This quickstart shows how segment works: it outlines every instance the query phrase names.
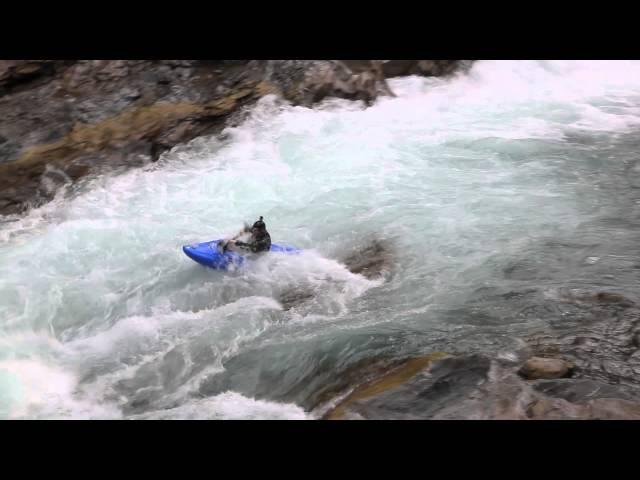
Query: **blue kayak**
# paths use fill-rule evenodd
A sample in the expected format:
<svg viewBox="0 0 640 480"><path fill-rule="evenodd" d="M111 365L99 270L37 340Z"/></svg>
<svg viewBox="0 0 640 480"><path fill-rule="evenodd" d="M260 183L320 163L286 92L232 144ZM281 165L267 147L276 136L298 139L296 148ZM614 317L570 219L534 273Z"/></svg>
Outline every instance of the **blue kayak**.
<svg viewBox="0 0 640 480"><path fill-rule="evenodd" d="M228 251L222 254L218 244L224 240L221 239L213 241L183 246L183 251L189 258L202 265L214 269L225 270L231 267L239 267L243 265L248 258L255 258L260 255L252 255L248 257L233 251ZM294 247L286 245L272 243L270 252L276 252L288 254L295 254L301 251Z"/></svg>

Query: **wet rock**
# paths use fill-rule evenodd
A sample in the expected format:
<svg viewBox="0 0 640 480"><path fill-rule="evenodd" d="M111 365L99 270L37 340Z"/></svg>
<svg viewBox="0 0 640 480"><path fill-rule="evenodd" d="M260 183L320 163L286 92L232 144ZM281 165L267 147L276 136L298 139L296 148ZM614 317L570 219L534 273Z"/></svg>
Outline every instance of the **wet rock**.
<svg viewBox="0 0 640 480"><path fill-rule="evenodd" d="M640 403L620 399L604 398L600 398L589 402L587 406L591 410L587 413L590 419L610 420L640 420Z"/></svg>
<svg viewBox="0 0 640 480"><path fill-rule="evenodd" d="M530 406L527 413L530 419L553 420L567 419L582 420L635 420L640 419L640 403L636 402L613 398L605 398L592 400L584 404L576 404L562 400L546 398L537 398Z"/></svg>
<svg viewBox="0 0 640 480"><path fill-rule="evenodd" d="M227 121L252 102L267 94L278 94L295 104L311 105L329 96L362 101L369 104L379 95L394 95L386 83L385 64L378 61L363 61L360 69L353 70L342 61L295 61L152 60L68 60L60 61L0 60L0 114L2 118L0 150L0 215L22 212L49 200L52 194L41 189L41 178L46 164L65 172L70 164L77 165L72 180L114 167L110 162L115 161L118 167L140 165L140 154L157 159L163 151L199 136L221 131ZM428 65L423 61L414 67L423 74L447 71L440 60Z"/></svg>
<svg viewBox="0 0 640 480"><path fill-rule="evenodd" d="M278 300L282 306L285 311L291 310L291 309L301 305L315 297L313 291L297 288L293 288L284 292L279 295Z"/></svg>
<svg viewBox="0 0 640 480"><path fill-rule="evenodd" d="M528 280L541 278L539 266L530 260L524 260L512 264L502 270L506 279L513 280Z"/></svg>
<svg viewBox="0 0 640 480"><path fill-rule="evenodd" d="M414 398L408 398L399 393L401 399L397 402L386 402L385 398L379 399L384 393L397 388L403 388L407 381L411 380L425 370L436 360L447 357L449 355L440 351L427 356L411 359L396 367L373 381L364 384L358 387L335 407L326 414L324 418L333 420L346 418L354 414L360 417L369 419L380 418L406 418L407 416L418 415L415 405L409 405ZM381 406L375 404L377 398L378 404L382 403L384 412L379 411ZM374 404L370 405L366 403L368 399L373 399Z"/></svg>
<svg viewBox="0 0 640 480"><path fill-rule="evenodd" d="M620 307L616 304L593 302L581 302L579 306L583 316L588 318L588 322L576 315L577 322L558 322L549 333L541 334L532 334L524 338L531 347L533 354L537 356L564 357L574 365L574 374L582 378L587 378L611 384L640 384L640 355L635 354L638 350L636 335L640 326L640 312L637 307Z"/></svg>
<svg viewBox="0 0 640 480"><path fill-rule="evenodd" d="M532 389L510 369L501 367L484 355L471 355L458 357L446 356L427 361L418 372L399 381L387 382L387 378L395 380L394 373L390 373L366 387L364 391L356 391L325 416L328 419L347 419L356 417L368 419L529 419L528 408L538 399Z"/></svg>
<svg viewBox="0 0 640 480"><path fill-rule="evenodd" d="M564 377L569 374L572 367L572 365L564 360L551 358L532 357L533 358L528 359L519 371L520 375L530 380L537 379L551 379Z"/></svg>
<svg viewBox="0 0 640 480"><path fill-rule="evenodd" d="M389 78L401 76L413 75L417 73L417 60L388 60L383 63L383 71L386 77Z"/></svg>
<svg viewBox="0 0 640 480"><path fill-rule="evenodd" d="M335 335L335 332L306 339L296 345L278 342L271 343L244 350L224 361L224 371L208 377L201 382L198 391L198 395L211 396L231 390L247 397L287 403L295 403L306 411L315 411L320 417L334 402L336 397L344 396L355 386L379 377L400 364L404 359L394 355L401 341L390 337L385 333L373 333L369 331L347 335ZM364 346L364 350L354 349L354 344ZM379 352L372 358L370 351ZM296 364L295 370L289 367Z"/></svg>
<svg viewBox="0 0 640 480"><path fill-rule="evenodd" d="M630 308L636 305L635 302L620 294L609 292L591 292L574 289L576 290L562 290L559 292L560 298L564 301L580 304L596 304L617 306L623 308Z"/></svg>
<svg viewBox="0 0 640 480"><path fill-rule="evenodd" d="M113 61L95 61L93 65L97 66L96 71L96 77L101 81L116 79L126 77L129 73L128 61L118 60Z"/></svg>
<svg viewBox="0 0 640 480"><path fill-rule="evenodd" d="M300 103L310 106L321 101L327 97L333 97L354 100L361 100L370 105L377 96L376 75L370 71L353 74L342 62L328 62L319 65L309 72L300 88L303 95Z"/></svg>
<svg viewBox="0 0 640 480"><path fill-rule="evenodd" d="M583 405L574 404L561 399L554 399L546 397L537 397L527 406L526 415L527 419L536 420L571 419L571 420L588 419L588 408Z"/></svg>
<svg viewBox="0 0 640 480"><path fill-rule="evenodd" d="M380 62L366 60L364 61L270 61L267 70L267 79L277 85L281 90L284 97L294 103L309 106L319 102L328 97L341 98L351 100L363 100L368 106L380 95L394 95L387 83Z"/></svg>
<svg viewBox="0 0 640 480"><path fill-rule="evenodd" d="M631 307L636 304L622 295L608 292L598 292L595 298L598 303L616 304L625 307Z"/></svg>
<svg viewBox="0 0 640 480"><path fill-rule="evenodd" d="M359 73L371 69L374 63L379 64L383 75L386 78L411 75L434 76L447 75L463 68L469 68L466 64L461 61L455 60L385 60L381 61L363 60L343 60L344 64L346 65L356 73Z"/></svg>
<svg viewBox="0 0 640 480"><path fill-rule="evenodd" d="M141 92L138 89L130 87L125 87L119 92L119 96L124 99L130 101L134 101L138 99L142 96Z"/></svg>
<svg viewBox="0 0 640 480"><path fill-rule="evenodd" d="M374 278L379 276L384 272L390 270L392 262L391 247L387 242L380 240L374 240L363 248L357 250L342 261L352 273L360 274L368 278Z"/></svg>
<svg viewBox="0 0 640 480"><path fill-rule="evenodd" d="M633 401L640 401L640 389L621 385L614 385L589 379L555 379L553 380L539 380L532 383L532 387L538 392L550 397L560 398L573 403L584 403L597 398L618 398Z"/></svg>
<svg viewBox="0 0 640 480"><path fill-rule="evenodd" d="M43 80L52 75L59 69L64 67L67 62L46 60L0 60L0 96L26 88L32 87L36 80Z"/></svg>
<svg viewBox="0 0 640 480"><path fill-rule="evenodd" d="M640 419L640 398L637 394L619 390L618 386L590 383L569 379L526 382L512 369L501 366L487 357L480 355L457 357L450 356L425 362L399 379L397 372L402 372L402 367L386 373L362 386L356 388L353 393L340 402L325 415L326 419L574 419Z"/></svg>
<svg viewBox="0 0 640 480"><path fill-rule="evenodd" d="M178 387L180 384L181 376L186 368L186 363L183 355L178 350L174 349L167 353L164 357L158 369L160 378L164 389L172 389Z"/></svg>
<svg viewBox="0 0 640 480"><path fill-rule="evenodd" d="M0 143L0 163L10 158L19 152L20 148L19 144L12 142L8 141L5 137L3 142Z"/></svg>
<svg viewBox="0 0 640 480"><path fill-rule="evenodd" d="M255 83L246 88L235 90L227 96L204 104L185 103L158 103L148 106L125 108L122 112L99 121L95 121L96 110L88 109L93 117L88 118L92 123L74 125L72 130L55 142L23 148L20 157L10 162L0 164L0 192L7 192L12 187L16 187L14 196L3 195L3 200L12 200L10 204L6 202L0 214L19 213L38 201L42 202L52 198L48 193L41 193L40 178L47 164L64 171L69 164L81 164L90 168L79 169L75 167L73 178L79 178L80 174L99 170L106 166L139 165L139 155L150 151L150 146L155 145L156 155L178 143L185 142L222 126L226 118L240 106L262 96L264 89Z"/></svg>
<svg viewBox="0 0 640 480"><path fill-rule="evenodd" d="M85 176L89 173L90 167L84 164L72 164L67 166L64 171L67 176L71 179L75 181Z"/></svg>

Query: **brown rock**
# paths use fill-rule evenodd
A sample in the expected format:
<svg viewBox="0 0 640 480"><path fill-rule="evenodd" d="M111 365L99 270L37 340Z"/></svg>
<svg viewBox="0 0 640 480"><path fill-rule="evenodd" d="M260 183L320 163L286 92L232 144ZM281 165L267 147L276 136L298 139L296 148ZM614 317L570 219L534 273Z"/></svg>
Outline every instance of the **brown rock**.
<svg viewBox="0 0 640 480"><path fill-rule="evenodd" d="M539 379L552 379L564 377L568 375L573 365L563 360L559 359L532 357L526 362L518 373L525 378L530 380Z"/></svg>
<svg viewBox="0 0 640 480"><path fill-rule="evenodd" d="M617 304L624 307L632 307L635 303L622 295L608 292L600 292L596 296L596 300L600 303Z"/></svg>
<svg viewBox="0 0 640 480"><path fill-rule="evenodd" d="M67 167L65 172L72 180L76 180L88 174L90 169L87 165L78 164L74 164Z"/></svg>
<svg viewBox="0 0 640 480"><path fill-rule="evenodd" d="M433 75L437 75L439 72L438 64L433 60L420 60L417 64L417 68L421 74L430 76Z"/></svg>
<svg viewBox="0 0 640 480"><path fill-rule="evenodd" d="M640 403L628 400L609 398L602 398L590 401L587 405L590 409L590 413L589 417L592 419L613 420L640 420Z"/></svg>
<svg viewBox="0 0 640 480"><path fill-rule="evenodd" d="M535 419L542 418L552 409L552 405L550 401L544 398L538 398L531 403L528 407L526 413L528 418Z"/></svg>
<svg viewBox="0 0 640 480"><path fill-rule="evenodd" d="M390 60L383 63L382 69L386 78L391 78L393 77L411 75L417 73L418 60Z"/></svg>
<svg viewBox="0 0 640 480"><path fill-rule="evenodd" d="M422 371L426 369L435 361L444 358L449 357L449 354L442 352L434 352L434 353L421 357L411 359L388 372L381 377L359 386L350 394L324 416L324 419L333 420L348 419L348 406L354 402L376 396L402 385Z"/></svg>
<svg viewBox="0 0 640 480"><path fill-rule="evenodd" d="M391 252L393 251L392 247L385 241L374 239L370 244L363 248L350 254L344 261L345 266L353 273L362 275L369 279L379 277L385 271L389 270L392 264Z"/></svg>

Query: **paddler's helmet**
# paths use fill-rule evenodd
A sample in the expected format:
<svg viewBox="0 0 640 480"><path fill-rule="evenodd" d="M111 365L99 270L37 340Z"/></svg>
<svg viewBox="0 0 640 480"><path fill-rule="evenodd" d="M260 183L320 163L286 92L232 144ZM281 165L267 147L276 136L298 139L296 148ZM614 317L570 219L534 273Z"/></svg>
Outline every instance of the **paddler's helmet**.
<svg viewBox="0 0 640 480"><path fill-rule="evenodd" d="M263 216L260 216L258 221L255 222L252 227L252 230L256 229L260 231L262 231L266 230L266 225L263 220Z"/></svg>

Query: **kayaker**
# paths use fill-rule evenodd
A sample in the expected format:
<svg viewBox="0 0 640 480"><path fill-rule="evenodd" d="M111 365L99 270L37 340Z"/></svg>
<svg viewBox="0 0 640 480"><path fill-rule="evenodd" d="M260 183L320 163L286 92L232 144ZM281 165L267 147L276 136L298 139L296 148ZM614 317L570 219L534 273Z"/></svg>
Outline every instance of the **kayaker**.
<svg viewBox="0 0 640 480"><path fill-rule="evenodd" d="M240 249L250 251L254 253L269 251L271 247L271 240L262 216L260 216L259 220L255 222L251 228L251 236L248 242L241 242L243 241L233 239L228 241L225 250L229 244L237 247Z"/></svg>

